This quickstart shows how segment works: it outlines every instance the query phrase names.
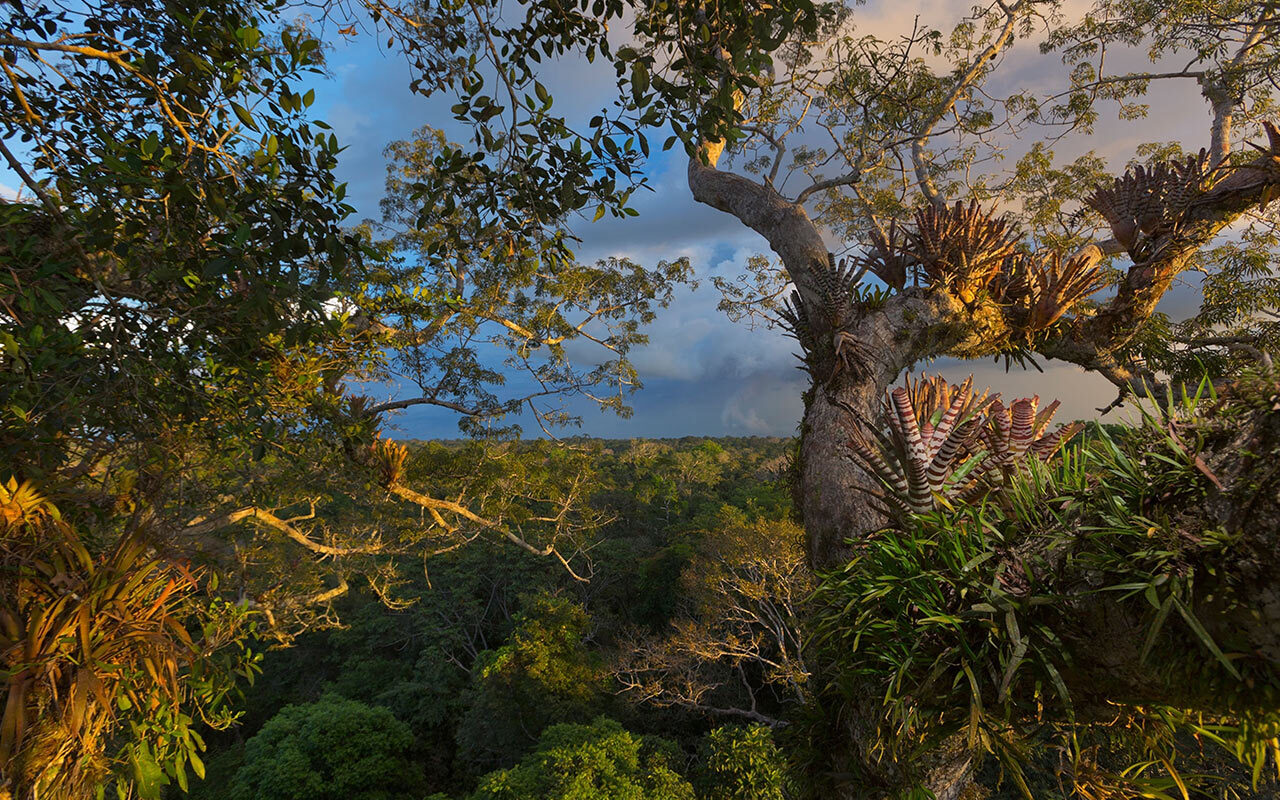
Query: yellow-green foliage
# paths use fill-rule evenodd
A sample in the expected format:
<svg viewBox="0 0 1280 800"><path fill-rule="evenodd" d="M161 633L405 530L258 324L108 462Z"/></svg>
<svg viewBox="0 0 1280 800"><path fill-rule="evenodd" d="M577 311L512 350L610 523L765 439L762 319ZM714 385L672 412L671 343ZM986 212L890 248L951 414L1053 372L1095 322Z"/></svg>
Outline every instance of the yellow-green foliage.
<svg viewBox="0 0 1280 800"><path fill-rule="evenodd" d="M469 800L694 800L693 788L678 772L679 750L668 740L631 734L610 718L599 717L589 725L563 724L553 726L544 731L534 752L528 755L515 767L487 775Z"/></svg>
<svg viewBox="0 0 1280 800"><path fill-rule="evenodd" d="M561 597L541 595L531 598L516 620L516 627L506 645L481 655L472 670L473 682L469 706L460 723L457 736L461 755L472 767L489 768L509 765L530 746L536 733L550 724L590 718L596 711L604 686L602 673L593 654L586 649L583 641L591 621L583 607Z"/></svg>

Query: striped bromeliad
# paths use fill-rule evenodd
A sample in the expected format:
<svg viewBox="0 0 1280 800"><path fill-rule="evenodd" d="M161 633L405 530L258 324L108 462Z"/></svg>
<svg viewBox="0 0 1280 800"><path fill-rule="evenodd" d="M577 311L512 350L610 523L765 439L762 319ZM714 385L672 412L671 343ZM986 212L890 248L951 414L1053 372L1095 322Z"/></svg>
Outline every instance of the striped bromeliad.
<svg viewBox="0 0 1280 800"><path fill-rule="evenodd" d="M1006 408L997 395L973 392L972 377L955 386L940 376L923 376L889 392L878 421L859 420L848 443L853 461L881 484L881 489L872 491L890 513L907 514L928 512L943 504L972 501L988 493L1026 458L1048 459L1081 425L1075 422L1050 432L1048 428L1058 406L1057 400L1037 413L1039 397L1017 399Z"/></svg>

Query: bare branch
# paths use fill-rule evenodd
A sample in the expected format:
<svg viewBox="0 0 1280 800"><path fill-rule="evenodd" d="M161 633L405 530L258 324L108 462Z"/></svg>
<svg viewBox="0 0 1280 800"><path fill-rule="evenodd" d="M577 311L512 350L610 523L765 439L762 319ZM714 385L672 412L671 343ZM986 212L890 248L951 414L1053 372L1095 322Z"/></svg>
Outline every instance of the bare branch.
<svg viewBox="0 0 1280 800"><path fill-rule="evenodd" d="M1251 28L1235 55L1224 67L1221 74L1212 80L1206 76L1201 79L1202 90L1204 95L1211 103L1214 115L1211 130L1211 142L1210 147L1211 165L1215 167L1225 162L1230 154L1231 144L1231 133L1235 108L1240 100L1229 91L1225 81L1227 74L1241 66L1248 55L1262 40L1267 24L1267 20L1259 20Z"/></svg>
<svg viewBox="0 0 1280 800"><path fill-rule="evenodd" d="M1257 340L1252 337L1235 336L1218 336L1219 337L1181 338L1175 338L1174 341L1194 348L1209 347L1221 347L1238 350L1245 353L1256 360L1265 370L1270 371L1274 369L1274 364L1271 356L1258 346Z"/></svg>
<svg viewBox="0 0 1280 800"><path fill-rule="evenodd" d="M454 514L486 529L494 530L510 542L530 553L542 557L551 556L557 559L573 579L580 582L588 582L587 578L580 576L553 544L537 547L501 523L481 517L459 503L435 498L415 491L398 483L394 483L387 487L392 494L427 510L440 525L451 531L457 529L445 521L439 512L444 511Z"/></svg>
<svg viewBox="0 0 1280 800"><path fill-rule="evenodd" d="M178 531L181 536L199 537L236 524L245 520L251 520L282 533L290 539L315 553L330 556L342 556L377 553L384 549L382 543L359 547L336 547L317 542L295 528L293 523L314 518L315 507L313 502L309 514L283 520L265 509L252 506L228 512L209 518L199 517Z"/></svg>
<svg viewBox="0 0 1280 800"><path fill-rule="evenodd" d="M1012 39L1018 14L1030 0L1019 0L1011 5L1002 2L998 3L1005 15L1005 22L996 38L980 52L959 77L949 93L917 132L912 144L912 158L919 187L928 200L935 205L945 204L929 173L930 161L925 149L936 125L953 110L956 104L981 76L988 63L998 55Z"/></svg>

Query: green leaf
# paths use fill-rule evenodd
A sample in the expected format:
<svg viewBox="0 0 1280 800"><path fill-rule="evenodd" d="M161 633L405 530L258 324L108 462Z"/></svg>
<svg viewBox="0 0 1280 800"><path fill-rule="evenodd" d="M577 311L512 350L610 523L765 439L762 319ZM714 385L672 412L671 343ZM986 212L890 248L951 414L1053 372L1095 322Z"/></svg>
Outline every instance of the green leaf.
<svg viewBox="0 0 1280 800"><path fill-rule="evenodd" d="M1230 662L1195 616L1180 600L1173 598L1175 606L1184 620L1196 636L1234 678L1241 681L1242 677L1236 668Z"/></svg>
<svg viewBox="0 0 1280 800"><path fill-rule="evenodd" d="M244 125L254 131L258 131L259 129L250 111L238 103L231 101L230 104L233 110L236 115Z"/></svg>
<svg viewBox="0 0 1280 800"><path fill-rule="evenodd" d="M633 97L638 101L643 94L648 90L650 83L649 73L646 65L642 61L638 61L633 64L631 79L631 85Z"/></svg>
<svg viewBox="0 0 1280 800"><path fill-rule="evenodd" d="M160 800L162 788L170 783L163 770L156 762L145 744L141 744L133 752L132 763L135 785L139 796L145 800Z"/></svg>
<svg viewBox="0 0 1280 800"><path fill-rule="evenodd" d="M1158 612L1144 639L1144 643L1139 655L1139 664L1145 663L1175 601L1175 597L1171 593L1166 599L1163 604L1158 607Z"/></svg>

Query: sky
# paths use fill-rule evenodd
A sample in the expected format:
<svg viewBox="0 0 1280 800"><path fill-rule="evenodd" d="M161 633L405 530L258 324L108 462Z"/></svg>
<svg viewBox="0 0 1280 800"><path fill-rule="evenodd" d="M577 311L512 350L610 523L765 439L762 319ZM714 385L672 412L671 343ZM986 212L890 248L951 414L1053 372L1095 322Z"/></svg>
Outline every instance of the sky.
<svg viewBox="0 0 1280 800"><path fill-rule="evenodd" d="M648 265L688 256L703 288L682 291L647 331L651 342L632 353L645 387L631 397L634 416L624 419L581 402L582 427L566 433L616 438L699 435L788 436L795 434L807 381L798 367L796 342L782 333L733 323L715 309L720 297L708 279L739 274L751 255L769 251L763 239L728 215L694 202L686 185L684 155L677 149L654 157L647 167L653 191L640 193L633 204L640 216L576 226L583 241L578 254L584 262L613 255ZM449 98L425 99L408 92L409 71L396 55L382 51L376 37L363 33L340 40L328 55L331 79L316 82L315 116L330 123L344 146L337 171L361 217L376 217L385 174L384 147L427 123L458 139L466 138L448 113ZM1150 100L1151 114L1141 125L1117 121L1114 108L1105 110L1095 138L1058 148L1064 158L1092 148L1121 168L1140 141L1179 139L1195 149L1207 143L1208 109L1193 86L1154 86ZM917 367L959 380L974 372L977 385L989 385L1007 398L1034 395L1062 400L1060 419L1091 418L1115 396L1108 381L1068 364L1044 363L1045 373L1005 372L1002 364L943 361ZM591 67L583 61L549 64L539 77L570 117L589 114L608 102L614 75L601 61ZM872 0L855 11L862 31L888 36L910 31L915 16L940 26L969 8L969 0ZM1050 92L1061 88L1062 67L1056 56L1041 56L1033 44L1017 44L996 81ZM395 435L407 438L456 437L458 420L449 413L418 407L389 420ZM1167 310L1185 313L1194 307L1194 295L1184 291L1168 299ZM17 179L0 168L0 192L11 194ZM367 387L369 394L394 397L397 387ZM1030 142L1007 142L1013 157Z"/></svg>

